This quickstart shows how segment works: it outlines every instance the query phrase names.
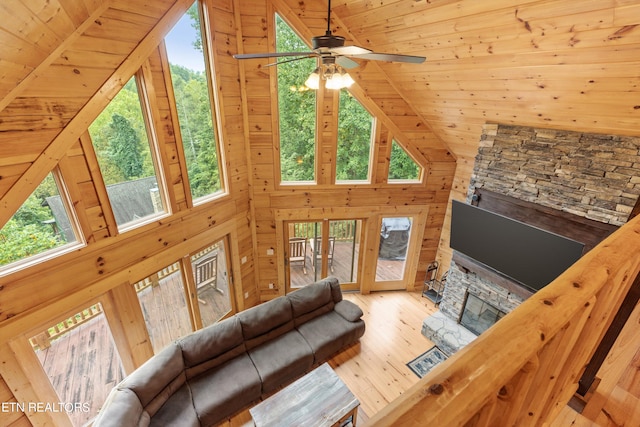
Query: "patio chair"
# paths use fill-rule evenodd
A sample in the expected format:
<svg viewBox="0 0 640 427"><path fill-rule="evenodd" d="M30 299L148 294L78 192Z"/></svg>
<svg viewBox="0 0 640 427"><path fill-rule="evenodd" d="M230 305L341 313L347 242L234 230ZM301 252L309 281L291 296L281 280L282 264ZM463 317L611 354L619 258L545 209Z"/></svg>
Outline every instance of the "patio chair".
<svg viewBox="0 0 640 427"><path fill-rule="evenodd" d="M199 259L194 264L196 287L197 291L206 286L210 286L215 290L223 294L225 293L217 287L217 278L218 254L216 253L210 255L206 255ZM207 302L198 297L198 301L203 304Z"/></svg>
<svg viewBox="0 0 640 427"><path fill-rule="evenodd" d="M328 257L327 261L332 273L334 272L333 263L333 258L335 243L335 237L331 235L328 239L329 246L328 251ZM316 248L314 266L315 270L316 263L322 259L322 255L321 251L322 245L322 238L318 237L315 241L314 247Z"/></svg>
<svg viewBox="0 0 640 427"><path fill-rule="evenodd" d="M307 238L299 237L294 237L289 239L289 260L290 266L294 264L302 264L303 273L307 275L306 266Z"/></svg>

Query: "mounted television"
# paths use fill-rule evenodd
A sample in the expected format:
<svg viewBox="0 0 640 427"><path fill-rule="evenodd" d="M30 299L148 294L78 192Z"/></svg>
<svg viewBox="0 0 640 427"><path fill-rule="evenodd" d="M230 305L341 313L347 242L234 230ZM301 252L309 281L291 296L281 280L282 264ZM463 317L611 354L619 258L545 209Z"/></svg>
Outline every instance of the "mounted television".
<svg viewBox="0 0 640 427"><path fill-rule="evenodd" d="M510 278L535 292L548 284L581 257L585 244L576 241L474 206L454 200L452 206L452 212L450 244L451 248Z"/></svg>

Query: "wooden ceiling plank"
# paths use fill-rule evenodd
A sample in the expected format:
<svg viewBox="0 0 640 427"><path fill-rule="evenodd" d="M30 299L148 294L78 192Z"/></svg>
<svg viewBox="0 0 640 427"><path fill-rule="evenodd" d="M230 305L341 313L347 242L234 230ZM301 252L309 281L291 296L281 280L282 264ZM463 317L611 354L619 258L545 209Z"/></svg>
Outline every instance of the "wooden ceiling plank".
<svg viewBox="0 0 640 427"><path fill-rule="evenodd" d="M101 86L65 128L54 137L42 141L51 141L20 179L5 193L0 201L0 228L4 225L26 198L55 166L70 147L76 142L102 110L107 106L109 102L139 68L168 32L186 11L191 4L193 0L176 0L171 7L163 16L155 27L150 31L106 82Z"/></svg>
<svg viewBox="0 0 640 427"><path fill-rule="evenodd" d="M131 18L132 14L122 15L123 20L107 17L105 12L100 18L95 21L97 25L92 25L85 31L84 35L110 41L113 40L128 42L136 42L142 38L152 27L152 25L143 25L133 19L129 20L126 18Z"/></svg>
<svg viewBox="0 0 640 427"><path fill-rule="evenodd" d="M42 58L46 57L48 52L35 45L29 43L25 43L22 39L0 28L0 40L3 40L0 44L0 60L3 60L17 64L24 65L34 68L41 62Z"/></svg>
<svg viewBox="0 0 640 427"><path fill-rule="evenodd" d="M98 0L89 1L85 0L81 1L73 0L57 0L57 2L72 22L76 29L77 28L93 15L95 11L104 7L104 1Z"/></svg>
<svg viewBox="0 0 640 427"><path fill-rule="evenodd" d="M73 43L86 28L93 24L92 18L94 19L98 17L107 6L105 1L103 8L95 10L93 14L80 26L78 27L76 31L49 53L49 54L41 63L14 87L11 91L5 94L0 100L0 112L14 99L22 93L37 77L39 73L44 71L50 64L54 62L67 47Z"/></svg>
<svg viewBox="0 0 640 427"><path fill-rule="evenodd" d="M40 47L44 50L48 52L52 51L61 41L60 37L51 30L48 26L44 25L20 0L3 0L0 4L0 15L12 18L8 19L3 19L0 25L2 28L29 43Z"/></svg>
<svg viewBox="0 0 640 427"><path fill-rule="evenodd" d="M61 5L58 0L30 0L24 4L32 11L34 15L62 40L75 31L76 25L66 11Z"/></svg>
<svg viewBox="0 0 640 427"><path fill-rule="evenodd" d="M109 7L115 9L126 11L133 13L143 14L150 17L158 18L162 17L172 4L175 3L175 0L140 0L136 1L126 0L110 0Z"/></svg>

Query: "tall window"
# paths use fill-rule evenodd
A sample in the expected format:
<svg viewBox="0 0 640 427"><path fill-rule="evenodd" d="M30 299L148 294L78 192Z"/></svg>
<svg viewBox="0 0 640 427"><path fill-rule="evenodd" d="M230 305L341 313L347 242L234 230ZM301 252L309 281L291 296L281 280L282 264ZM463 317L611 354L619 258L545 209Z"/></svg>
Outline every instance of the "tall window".
<svg viewBox="0 0 640 427"><path fill-rule="evenodd" d="M395 140L392 140L392 144L390 162L388 179L390 182L397 181L419 181L422 173L422 169L407 153Z"/></svg>
<svg viewBox="0 0 640 427"><path fill-rule="evenodd" d="M177 338L192 332L193 328L189 315L189 308L186 296L184 284L180 267L180 263L176 262L149 276L140 281L133 284L140 303L148 332L155 353L157 353Z"/></svg>
<svg viewBox="0 0 640 427"><path fill-rule="evenodd" d="M78 312L70 317L44 327L29 339L31 345L58 396L60 402L66 404L59 410L67 412L74 426L89 425L91 420L95 417L104 403L111 389L121 381L125 375L121 360L115 346L112 334L101 304L97 303Z"/></svg>
<svg viewBox="0 0 640 427"><path fill-rule="evenodd" d="M315 91L304 86L304 82L313 71L317 64L316 58L307 58L284 63L278 66L278 95L279 117L281 182L304 182L315 181L315 140L316 118L316 100ZM276 48L277 52L294 51L308 51L309 49L297 35L280 17L276 14Z"/></svg>
<svg viewBox="0 0 640 427"><path fill-rule="evenodd" d="M202 23L197 2L194 2L187 12L179 21L166 37L165 41L170 68L180 131L184 150L191 193L194 203L202 202L213 196L221 194L224 190L221 175L220 149L217 140L216 123L214 119L211 84L207 70L205 35L206 28Z"/></svg>
<svg viewBox="0 0 640 427"><path fill-rule="evenodd" d="M371 115L348 91L340 91L340 99L338 119L338 137L336 171L336 181L369 181L372 130L374 121Z"/></svg>
<svg viewBox="0 0 640 427"><path fill-rule="evenodd" d="M164 192L160 186L162 182L158 178L158 167L155 150L151 150L149 132L138 91L135 75L113 99L107 107L90 126L89 130L117 225L121 231L143 223L147 220L165 213Z"/></svg>
<svg viewBox="0 0 640 427"><path fill-rule="evenodd" d="M43 181L9 220L0 231L0 271L8 271L13 266L18 267L27 265L30 260L36 261L47 256L63 252L79 243L78 228L69 208L69 202L60 189L60 183L56 178L57 172L47 174Z"/></svg>
<svg viewBox="0 0 640 427"><path fill-rule="evenodd" d="M222 319L231 313L233 309L231 298L233 298L232 289L229 282L229 276L227 268L227 246L226 239L222 239L217 242L191 256L192 271L196 286L200 317L203 326L208 326Z"/></svg>

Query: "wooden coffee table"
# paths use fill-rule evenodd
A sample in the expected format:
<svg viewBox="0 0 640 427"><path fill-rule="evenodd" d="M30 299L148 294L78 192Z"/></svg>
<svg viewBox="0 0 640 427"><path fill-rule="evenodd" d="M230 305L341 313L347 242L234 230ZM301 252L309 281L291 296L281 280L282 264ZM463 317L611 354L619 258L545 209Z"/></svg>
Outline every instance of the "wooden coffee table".
<svg viewBox="0 0 640 427"><path fill-rule="evenodd" d="M350 424L355 426L359 401L336 374L327 363L325 363L250 409L250 413L257 427L276 426L280 427L293 426L317 427L322 426L341 426Z"/></svg>

